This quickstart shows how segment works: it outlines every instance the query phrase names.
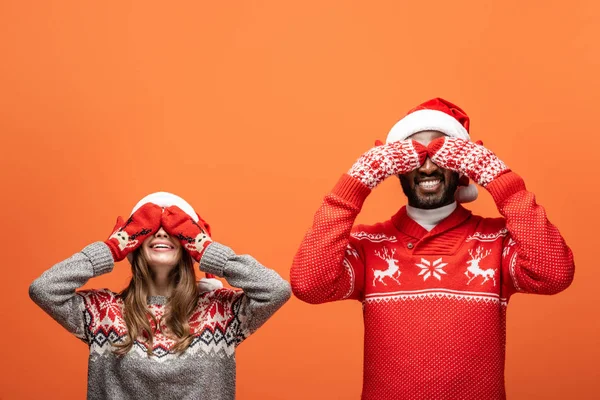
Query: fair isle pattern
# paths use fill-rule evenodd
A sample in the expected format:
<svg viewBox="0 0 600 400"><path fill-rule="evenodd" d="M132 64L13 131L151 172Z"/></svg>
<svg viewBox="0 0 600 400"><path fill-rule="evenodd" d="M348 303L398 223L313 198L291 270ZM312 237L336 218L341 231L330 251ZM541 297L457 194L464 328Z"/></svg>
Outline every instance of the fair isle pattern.
<svg viewBox="0 0 600 400"><path fill-rule="evenodd" d="M401 283L399 279L402 272L400 270L398 256L394 257L397 249L393 248L391 250L387 247L383 246L380 250L374 250L375 255L381 259L387 264L387 268L383 269L379 269L373 268L373 286L376 286L376 281L378 281L387 287L387 285L385 278L388 278L400 285Z"/></svg>
<svg viewBox="0 0 600 400"><path fill-rule="evenodd" d="M448 263L444 263L442 258L438 258L432 262L422 257L420 262L415 265L421 269L418 276L423 276L423 280L425 281L431 276L432 276L440 281L443 275L448 274L442 269L449 264Z"/></svg>
<svg viewBox="0 0 600 400"><path fill-rule="evenodd" d="M465 273L468 279L467 284L468 286L475 278L479 277L483 278L480 283L483 284L492 279L494 287L496 285L496 281L495 277L498 269L490 268L486 268L482 265L480 265L481 261L492 253L491 249L485 250L481 245L476 248L467 250L471 258L471 259L467 261L467 267Z"/></svg>
<svg viewBox="0 0 600 400"><path fill-rule="evenodd" d="M198 284L199 292L194 298L185 321L191 329L185 348L176 355L163 323L171 308L173 299L162 296L148 296L139 315L147 321L148 332L136 334L130 350L123 356L114 353L128 333L124 321L128 316L129 308L124 307L124 297L109 290L80 290L90 279L111 272L114 266L114 259L108 246L102 242L94 242L46 271L31 284L29 293L33 301L58 323L88 344L87 398L91 400L106 399L146 400L151 398L209 400L234 399L236 390L236 357L233 351L248 335L261 327L290 297L289 285L273 270L267 268L249 255L238 255L228 247L214 241L207 249L200 264L200 271L224 278L234 289L209 289L202 283ZM154 331L150 328L152 318L158 318ZM150 346L150 338L155 339Z"/></svg>
<svg viewBox="0 0 600 400"><path fill-rule="evenodd" d="M386 241L392 242L396 242L398 238L394 235L378 234L373 234L362 231L357 232L353 232L350 236L358 240L368 240L375 243L380 243Z"/></svg>
<svg viewBox="0 0 600 400"><path fill-rule="evenodd" d="M350 262L347 258L343 258L343 264L345 269L349 276L348 281L349 279L350 285L345 295L343 295L342 299L346 299L353 293L355 288L354 285L355 280L354 271Z"/></svg>
<svg viewBox="0 0 600 400"><path fill-rule="evenodd" d="M509 237L508 242L505 246L503 250L503 254L502 255L504 259L510 252L512 248L516 243L511 237Z"/></svg>
<svg viewBox="0 0 600 400"><path fill-rule="evenodd" d="M507 305L507 299L500 297L497 293L485 292L475 292L453 290L444 288L432 288L432 289L408 291L385 292L377 293L371 293L365 296L364 302L381 302L402 301L413 300L436 299L441 300L445 299L454 300L462 300L470 302L481 302Z"/></svg>
<svg viewBox="0 0 600 400"><path fill-rule="evenodd" d="M535 203L534 196L525 190L521 177L508 171L487 186L504 219L466 216L460 206L446 221L447 230L434 237L419 234L403 209L388 221L370 226L360 225L354 230L374 234L396 235L397 242L375 243L350 236L353 224L367 194L360 182L345 175L331 193L327 195L299 249L290 272L294 292L299 299L314 304L345 299L351 284L355 288L349 298L362 300L364 325L363 400L391 400L400 398L463 399L468 400L491 399L505 399L504 374L506 307L510 297L515 291L552 294L565 289L571 282L574 269L572 255L556 228L549 222L543 209ZM384 245L398 261L402 270L401 287L385 276L386 285L378 281L374 270L384 271L385 265L374 251L383 254ZM425 281L418 276L419 268L415 266L422 258L432 261L442 258L449 265L443 269L449 274L439 281L433 277ZM510 232L510 237L489 242L479 240L465 241L468 236L494 235L504 228ZM353 283L342 261L345 255L354 271ZM362 256L358 259L347 255L348 243ZM468 259L482 261L476 265ZM511 249L505 254L505 245Z"/></svg>
<svg viewBox="0 0 600 400"><path fill-rule="evenodd" d="M518 282L516 271L517 261L517 253L515 252L511 257L510 261L509 268L511 279L516 290L520 292L524 291L523 290L520 286Z"/></svg>
<svg viewBox="0 0 600 400"><path fill-rule="evenodd" d="M468 242L475 240L482 242L493 242L500 238L506 237L508 235L508 231L505 227L499 231L495 233L490 234L486 234L479 232L475 232L473 235L469 235L465 241Z"/></svg>
<svg viewBox="0 0 600 400"><path fill-rule="evenodd" d="M393 175L402 174L409 172L417 168L420 164L419 156L411 141L400 141L374 147L365 153L357 160L347 174L359 180L366 186L373 189L386 178Z"/></svg>
<svg viewBox="0 0 600 400"><path fill-rule="evenodd" d="M106 348L110 347L112 343L120 342L125 336L127 331L126 325L122 314L123 302L113 292L106 290L88 291L83 291L76 293L83 297L85 309L82 310L84 315L86 340L92 350L100 354L104 353Z"/></svg>
<svg viewBox="0 0 600 400"><path fill-rule="evenodd" d="M219 289L213 292L204 293L199 298L198 303L189 321L190 328L193 333L194 338L189 347L181 354L175 354L170 351L176 342L167 335L168 329L162 320L165 310L165 306L161 304L151 304L147 307L159 322L159 327L149 318L150 324L154 333L152 353L154 360L162 362L175 358L185 358L196 354L200 351L205 354L219 354L229 357L233 356L236 346L250 333L241 331L242 322L239 317L239 310L241 303L242 292L225 289ZM84 316L85 320L87 340L92 358L112 353L114 349L112 345L121 342L126 338L127 330L122 312L123 308L123 301L118 295L108 290L101 290L78 293L84 298L85 304ZM135 342L129 354L135 354L141 357L147 357L148 342L140 337Z"/></svg>
<svg viewBox="0 0 600 400"><path fill-rule="evenodd" d="M347 256L351 256L357 259L359 258L359 254L357 250L349 244L348 243L346 250L346 254Z"/></svg>
<svg viewBox="0 0 600 400"><path fill-rule="evenodd" d="M349 276L350 288L349 286L347 293L343 296L343 300L349 297L353 292L355 287L354 286L355 278L354 269L352 268L352 264L349 258L350 256L357 260L359 259L359 254L357 250L348 243L346 250L346 256L343 260L343 265L346 271Z"/></svg>
<svg viewBox="0 0 600 400"><path fill-rule="evenodd" d="M456 138L445 137L443 146L430 158L434 163L443 168L449 169L460 173L466 175L480 185L485 187L497 177L508 170L507 166L491 151L481 145L468 141Z"/></svg>

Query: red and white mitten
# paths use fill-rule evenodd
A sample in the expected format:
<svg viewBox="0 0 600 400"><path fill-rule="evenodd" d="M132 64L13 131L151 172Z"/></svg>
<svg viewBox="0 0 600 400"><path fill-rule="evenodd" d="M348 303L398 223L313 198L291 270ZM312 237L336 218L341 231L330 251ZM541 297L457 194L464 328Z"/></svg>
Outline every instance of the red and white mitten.
<svg viewBox="0 0 600 400"><path fill-rule="evenodd" d="M109 247L115 262L123 260L126 256L137 248L143 243L145 239L157 232L160 227L162 211L162 208L154 204L148 203L137 209L126 222L119 215L115 226L111 235L104 243Z"/></svg>
<svg viewBox="0 0 600 400"><path fill-rule="evenodd" d="M401 140L373 147L359 158L348 172L349 175L357 179L372 190L374 188L389 176L408 173L422 165L427 156L427 148L414 140Z"/></svg>
<svg viewBox="0 0 600 400"><path fill-rule="evenodd" d="M480 185L485 187L500 175L509 171L508 167L491 151L482 145L469 141L457 138L445 136L434 140L430 142L427 148L431 161L442 168L451 170L467 176Z"/></svg>
<svg viewBox="0 0 600 400"><path fill-rule="evenodd" d="M210 243L212 243L207 227L203 226L203 220L199 218L199 223L197 223L186 213L176 206L170 206L164 210L162 217L162 226L169 235L176 237L195 260L199 262L203 253Z"/></svg>

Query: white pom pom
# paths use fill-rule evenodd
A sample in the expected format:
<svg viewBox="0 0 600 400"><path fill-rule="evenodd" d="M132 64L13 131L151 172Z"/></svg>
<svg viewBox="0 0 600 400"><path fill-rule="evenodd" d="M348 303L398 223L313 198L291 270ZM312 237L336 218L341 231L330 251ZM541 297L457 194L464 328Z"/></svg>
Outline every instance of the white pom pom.
<svg viewBox="0 0 600 400"><path fill-rule="evenodd" d="M223 285L221 281L217 279L211 278L201 278L198 284L198 287L201 293L212 291L218 289L223 288Z"/></svg>
<svg viewBox="0 0 600 400"><path fill-rule="evenodd" d="M455 199L460 203L466 203L471 202L477 199L478 195L478 190L476 185L471 183L467 186L459 186L455 194Z"/></svg>

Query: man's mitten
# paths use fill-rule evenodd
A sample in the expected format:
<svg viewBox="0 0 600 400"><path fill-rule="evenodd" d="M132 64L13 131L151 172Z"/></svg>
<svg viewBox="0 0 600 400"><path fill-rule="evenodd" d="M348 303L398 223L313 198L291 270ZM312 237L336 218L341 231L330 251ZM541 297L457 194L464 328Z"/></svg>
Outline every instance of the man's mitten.
<svg viewBox="0 0 600 400"><path fill-rule="evenodd" d="M509 171L506 165L491 151L482 145L461 139L452 137L441 137L430 142L427 148L430 159L437 165L442 168L451 170L467 176L480 185L485 187L500 175Z"/></svg>
<svg viewBox="0 0 600 400"><path fill-rule="evenodd" d="M374 188L389 176L408 173L422 165L427 156L427 148L414 140L401 140L373 147L359 158L347 174L357 179L372 190Z"/></svg>

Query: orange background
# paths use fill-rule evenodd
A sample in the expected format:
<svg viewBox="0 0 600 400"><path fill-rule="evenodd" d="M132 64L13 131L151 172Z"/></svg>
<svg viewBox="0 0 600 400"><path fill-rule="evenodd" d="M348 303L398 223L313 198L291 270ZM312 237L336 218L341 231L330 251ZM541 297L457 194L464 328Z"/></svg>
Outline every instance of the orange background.
<svg viewBox="0 0 600 400"><path fill-rule="evenodd" d="M574 284L565 292L552 297L518 295L512 298L508 315L506 382L509 399L590 399L599 397L600 326L597 246L599 117L600 5L595 1L353 1L213 1L177 2L0 1L1 242L4 250L2 304L0 395L2 399L82 399L86 392L87 347L62 329L27 298L28 285L48 267L110 233L117 215L126 215L141 197L158 189L174 192L188 200L212 225L215 239L242 253L250 253L288 279L291 260L322 199L344 172L411 107L430 97L441 96L461 105L472 117L472 138L480 139L524 178L574 251L577 267ZM362 385L362 314L358 301L312 306L293 299L238 350L238 399L358 399ZM388 218L405 200L397 180L388 180L370 196L358 222L374 222ZM121 262L111 274L92 280L89 286L121 289L128 281L129 265ZM479 200L468 207L484 215L498 215L490 196L483 189Z"/></svg>

